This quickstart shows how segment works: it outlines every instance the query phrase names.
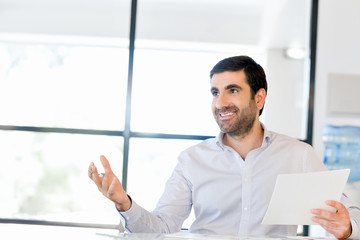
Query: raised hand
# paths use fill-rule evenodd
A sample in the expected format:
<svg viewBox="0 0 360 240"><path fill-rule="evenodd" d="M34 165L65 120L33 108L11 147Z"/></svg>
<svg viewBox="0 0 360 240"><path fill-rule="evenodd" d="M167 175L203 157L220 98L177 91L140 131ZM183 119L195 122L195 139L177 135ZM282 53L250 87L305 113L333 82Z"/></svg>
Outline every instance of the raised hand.
<svg viewBox="0 0 360 240"><path fill-rule="evenodd" d="M131 206L131 201L127 195L122 187L121 183L111 169L110 165L108 161L102 154L100 157L101 164L103 165L105 172L104 174L99 174L97 169L93 162L90 165L88 169L88 174L89 178L93 180L96 185L101 193L116 204L116 208L120 211L127 211Z"/></svg>

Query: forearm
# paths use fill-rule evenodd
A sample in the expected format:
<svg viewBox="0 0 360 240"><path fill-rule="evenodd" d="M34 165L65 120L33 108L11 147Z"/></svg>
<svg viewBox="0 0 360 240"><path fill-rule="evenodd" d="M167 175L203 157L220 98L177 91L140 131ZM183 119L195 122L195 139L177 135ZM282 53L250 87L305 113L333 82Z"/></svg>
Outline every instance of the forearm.
<svg viewBox="0 0 360 240"><path fill-rule="evenodd" d="M148 211L136 204L133 199L130 209L124 212L119 212L123 217L125 228L131 232L145 232L168 233L172 233L180 231L184 221L190 214L192 205L191 198L191 189L183 175L179 166L177 166L172 175L166 184L165 190L157 205L156 209L152 212Z"/></svg>
<svg viewBox="0 0 360 240"><path fill-rule="evenodd" d="M119 212L123 219L124 226L127 231L137 233L171 233L179 231L181 227L177 227L173 224L169 223L161 217L150 212L138 205L133 200L131 207L128 211L123 212Z"/></svg>

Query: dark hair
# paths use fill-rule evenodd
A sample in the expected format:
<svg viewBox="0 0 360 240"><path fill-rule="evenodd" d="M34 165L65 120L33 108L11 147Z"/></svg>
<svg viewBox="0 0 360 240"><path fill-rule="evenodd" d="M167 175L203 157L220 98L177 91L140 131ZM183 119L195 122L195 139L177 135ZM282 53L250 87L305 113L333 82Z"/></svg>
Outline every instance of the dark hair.
<svg viewBox="0 0 360 240"><path fill-rule="evenodd" d="M253 99L255 95L259 89L264 88L267 93L267 85L266 76L264 71L262 67L251 58L247 56L235 56L233 57L226 58L220 61L214 66L210 72L210 78L212 78L214 74L223 72L228 71L239 71L243 70L246 76L247 83L249 84L251 91L251 95ZM263 107L258 114L261 115Z"/></svg>

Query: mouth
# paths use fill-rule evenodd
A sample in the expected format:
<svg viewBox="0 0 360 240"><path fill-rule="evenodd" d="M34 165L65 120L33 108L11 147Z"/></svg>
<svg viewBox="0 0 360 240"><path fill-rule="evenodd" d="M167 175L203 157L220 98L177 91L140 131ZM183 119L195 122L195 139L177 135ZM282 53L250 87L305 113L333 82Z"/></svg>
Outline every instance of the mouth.
<svg viewBox="0 0 360 240"><path fill-rule="evenodd" d="M230 119L234 114L235 116L235 112L231 111L233 112L223 112L218 114L219 118L222 120L226 120Z"/></svg>
<svg viewBox="0 0 360 240"><path fill-rule="evenodd" d="M226 114L223 113L218 114L222 117L224 117L229 116L233 114L232 112L228 112L230 113L224 113Z"/></svg>

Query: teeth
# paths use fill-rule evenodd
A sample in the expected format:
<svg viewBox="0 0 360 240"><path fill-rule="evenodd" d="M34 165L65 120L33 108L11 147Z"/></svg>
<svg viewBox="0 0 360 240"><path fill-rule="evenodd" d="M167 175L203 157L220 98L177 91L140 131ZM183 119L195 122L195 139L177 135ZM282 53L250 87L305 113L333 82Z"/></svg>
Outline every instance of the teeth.
<svg viewBox="0 0 360 240"><path fill-rule="evenodd" d="M232 115L234 113L229 112L231 113L221 114L219 115L223 117Z"/></svg>

